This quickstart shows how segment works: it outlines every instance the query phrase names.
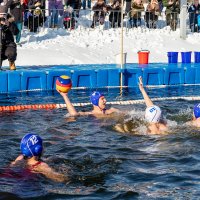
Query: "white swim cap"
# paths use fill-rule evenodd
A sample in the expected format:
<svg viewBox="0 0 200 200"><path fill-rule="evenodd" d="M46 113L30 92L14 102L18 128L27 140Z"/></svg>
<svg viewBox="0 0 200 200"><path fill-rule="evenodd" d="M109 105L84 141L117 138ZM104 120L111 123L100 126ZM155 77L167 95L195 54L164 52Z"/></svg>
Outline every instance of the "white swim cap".
<svg viewBox="0 0 200 200"><path fill-rule="evenodd" d="M147 107L145 113L145 118L148 122L152 122L155 123L160 121L161 117L161 113L162 113L160 108L158 106L152 105L154 106Z"/></svg>

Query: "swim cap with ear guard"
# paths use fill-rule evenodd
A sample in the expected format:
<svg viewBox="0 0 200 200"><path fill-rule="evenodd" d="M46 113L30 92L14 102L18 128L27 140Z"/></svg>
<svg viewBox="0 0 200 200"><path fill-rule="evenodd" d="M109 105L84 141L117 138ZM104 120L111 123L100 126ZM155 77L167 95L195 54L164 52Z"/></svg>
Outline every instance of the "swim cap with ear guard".
<svg viewBox="0 0 200 200"><path fill-rule="evenodd" d="M152 105L154 106L147 107L145 113L145 119L149 122L151 122L156 123L160 121L161 117L161 113L162 113L160 108L158 106Z"/></svg>
<svg viewBox="0 0 200 200"><path fill-rule="evenodd" d="M199 103L195 105L193 110L195 118L199 118L200 116L200 103Z"/></svg>
<svg viewBox="0 0 200 200"><path fill-rule="evenodd" d="M24 156L28 157L39 156L42 154L43 146L41 137L35 134L27 134L22 138L20 146L21 152Z"/></svg>
<svg viewBox="0 0 200 200"><path fill-rule="evenodd" d="M98 106L100 97L105 96L103 94L97 91L96 91L92 93L90 97L90 100L93 105Z"/></svg>

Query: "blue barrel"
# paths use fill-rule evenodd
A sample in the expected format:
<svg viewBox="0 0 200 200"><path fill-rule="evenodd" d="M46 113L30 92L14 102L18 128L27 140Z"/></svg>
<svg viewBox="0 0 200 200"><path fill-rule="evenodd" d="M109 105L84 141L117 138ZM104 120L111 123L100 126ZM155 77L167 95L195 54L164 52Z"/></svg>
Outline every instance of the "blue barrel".
<svg viewBox="0 0 200 200"><path fill-rule="evenodd" d="M196 63L200 63L200 52L194 52L194 62Z"/></svg>
<svg viewBox="0 0 200 200"><path fill-rule="evenodd" d="M191 63L191 53L193 52L181 52L182 59L182 63Z"/></svg>
<svg viewBox="0 0 200 200"><path fill-rule="evenodd" d="M177 63L178 61L178 52L168 52L168 63Z"/></svg>

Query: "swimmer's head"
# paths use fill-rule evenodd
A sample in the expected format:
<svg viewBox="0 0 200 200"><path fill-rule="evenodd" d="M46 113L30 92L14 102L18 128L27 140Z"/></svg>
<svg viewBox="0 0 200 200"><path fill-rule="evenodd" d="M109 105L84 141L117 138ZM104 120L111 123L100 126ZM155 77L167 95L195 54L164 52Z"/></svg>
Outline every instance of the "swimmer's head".
<svg viewBox="0 0 200 200"><path fill-rule="evenodd" d="M20 146L21 152L23 155L29 158L35 156L41 156L43 150L43 146L41 137L35 134L27 134L22 138Z"/></svg>
<svg viewBox="0 0 200 200"><path fill-rule="evenodd" d="M196 119L200 117L200 103L199 103L195 105L194 108L193 113L194 111L194 115Z"/></svg>
<svg viewBox="0 0 200 200"><path fill-rule="evenodd" d="M149 123L153 122L151 123L156 123L160 121L161 119L161 114L162 114L161 110L158 106L152 105L154 106L147 107L145 113L145 118Z"/></svg>
<svg viewBox="0 0 200 200"><path fill-rule="evenodd" d="M101 93L97 91L96 91L92 93L90 97L90 100L93 105L98 106L99 106L99 100L102 96L103 97L105 96Z"/></svg>

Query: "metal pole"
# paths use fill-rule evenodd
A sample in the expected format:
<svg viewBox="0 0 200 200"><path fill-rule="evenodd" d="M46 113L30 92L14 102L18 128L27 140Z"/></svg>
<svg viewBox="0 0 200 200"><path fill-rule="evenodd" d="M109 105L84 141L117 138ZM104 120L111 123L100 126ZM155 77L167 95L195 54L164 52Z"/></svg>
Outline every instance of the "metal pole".
<svg viewBox="0 0 200 200"><path fill-rule="evenodd" d="M121 69L122 70L124 66L122 65L124 65L123 60L124 60L123 55L124 57L123 46L123 1L125 0L121 0L121 41L120 45L121 49ZM122 71L121 71L120 78L120 85L122 88L123 84L123 75Z"/></svg>
<svg viewBox="0 0 200 200"><path fill-rule="evenodd" d="M0 69L1 71L2 63L2 24L0 24ZM0 23L1 23L1 22L0 21Z"/></svg>

